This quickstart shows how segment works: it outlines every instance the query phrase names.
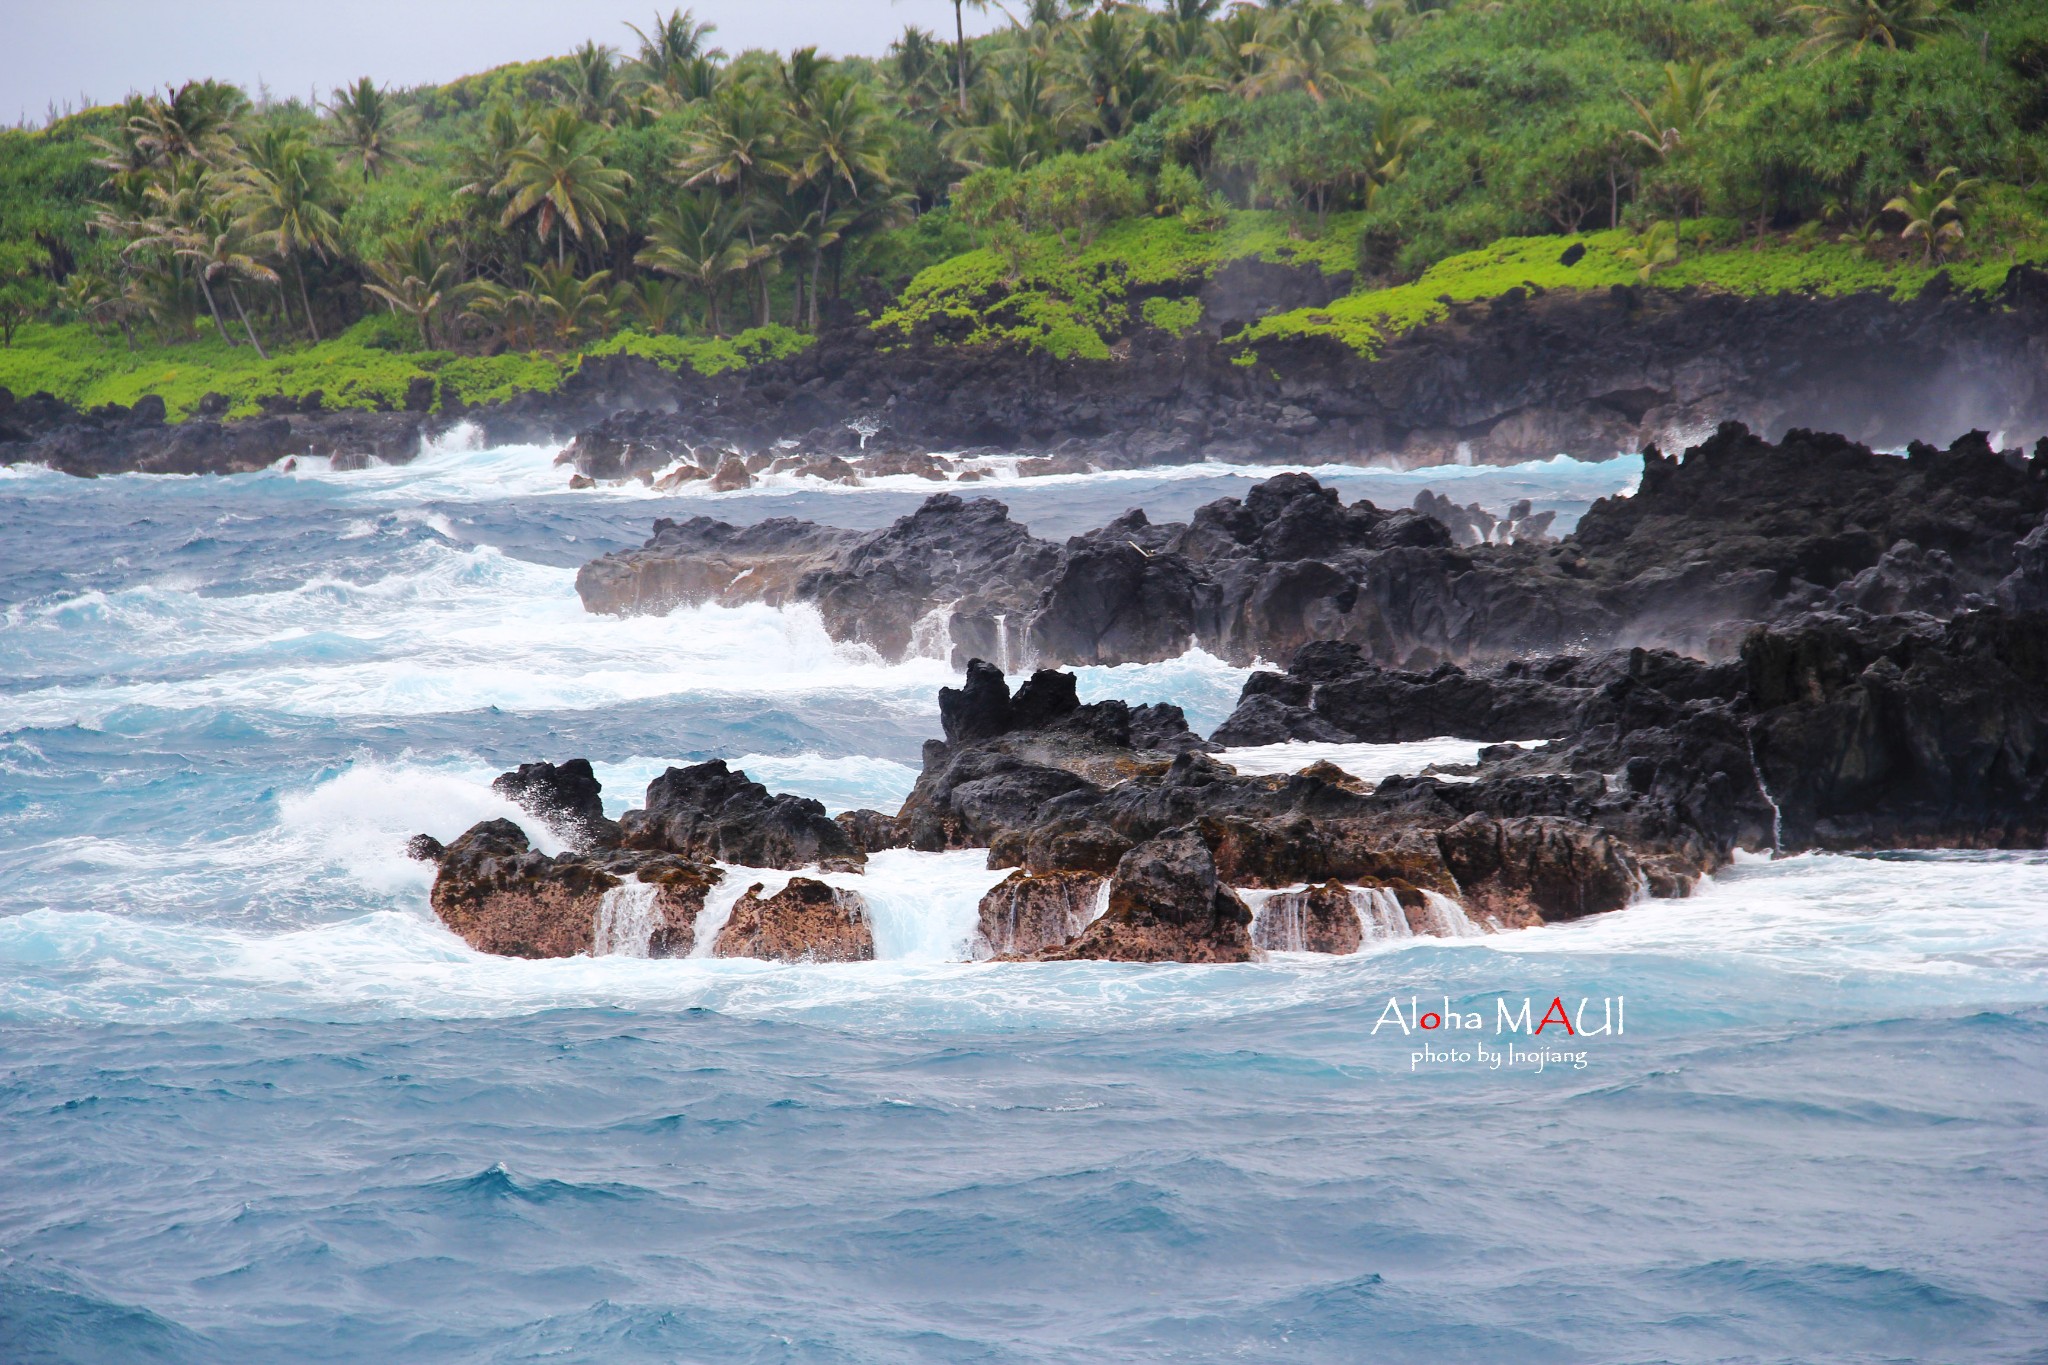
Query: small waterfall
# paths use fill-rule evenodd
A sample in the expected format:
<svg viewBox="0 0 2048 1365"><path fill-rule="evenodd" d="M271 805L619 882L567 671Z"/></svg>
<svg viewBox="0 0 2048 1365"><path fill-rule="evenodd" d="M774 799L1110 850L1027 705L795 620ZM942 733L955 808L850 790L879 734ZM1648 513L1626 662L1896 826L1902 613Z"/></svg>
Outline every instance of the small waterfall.
<svg viewBox="0 0 2048 1365"><path fill-rule="evenodd" d="M1758 791L1773 812L1772 833L1772 849L1774 854L1782 852L1782 810L1768 787L1764 772L1755 752L1753 731L1747 731L1746 740Z"/></svg>
<svg viewBox="0 0 2048 1365"><path fill-rule="evenodd" d="M1460 903L1433 891L1423 890L1425 913L1429 926L1429 932L1436 936L1449 938L1481 936L1485 931L1471 920Z"/></svg>
<svg viewBox="0 0 2048 1365"><path fill-rule="evenodd" d="M862 416L844 424L859 436L859 449L864 451L868 440L881 430L880 424L871 417Z"/></svg>
<svg viewBox="0 0 2048 1365"><path fill-rule="evenodd" d="M1384 888L1350 887L1349 892L1352 905L1360 920L1363 943L1380 942L1412 937L1413 933L1405 911L1392 891Z"/></svg>
<svg viewBox="0 0 2048 1365"><path fill-rule="evenodd" d="M596 913L592 956L649 957L651 938L662 925L662 916L657 904L659 885L629 879L605 892Z"/></svg>
<svg viewBox="0 0 2048 1365"><path fill-rule="evenodd" d="M933 606L913 624L910 651L911 657L951 661L954 647L950 629L954 603L949 602Z"/></svg>
<svg viewBox="0 0 2048 1365"><path fill-rule="evenodd" d="M1307 924L1307 894L1303 892L1282 892L1267 895L1255 909L1254 921L1251 927L1252 942L1269 951L1308 952L1306 932Z"/></svg>
<svg viewBox="0 0 2048 1365"><path fill-rule="evenodd" d="M1008 640L1008 617L1006 613L992 613L996 625L997 665L1000 671L1006 675L1010 673L1010 656Z"/></svg>
<svg viewBox="0 0 2048 1365"><path fill-rule="evenodd" d="M1105 877L1097 889L1092 907L1081 927L1084 929L1105 915L1109 907L1111 888L1111 880Z"/></svg>

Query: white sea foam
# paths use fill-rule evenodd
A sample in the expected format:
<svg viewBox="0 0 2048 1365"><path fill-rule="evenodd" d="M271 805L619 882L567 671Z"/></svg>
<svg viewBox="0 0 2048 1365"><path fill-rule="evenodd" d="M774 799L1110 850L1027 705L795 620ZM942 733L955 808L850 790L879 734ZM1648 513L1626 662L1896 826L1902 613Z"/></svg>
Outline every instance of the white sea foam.
<svg viewBox="0 0 2048 1365"><path fill-rule="evenodd" d="M1631 981L1630 1027L1652 1027L1658 1010L1712 1011L1723 1006L1796 1013L1799 991L1828 991L1836 1009L1880 1013L1972 1006L1989 990L2005 1004L2048 1002L2048 939L2037 909L2048 897L2048 860L2038 856L1971 856L1900 862L1823 856L1742 865L1690 901L1657 902L1570 925L1451 942L1415 936L1349 958L1294 955L1237 967L1076 964L1017 965L952 963L980 893L994 877L973 854L925 855L860 887L872 910L882 962L796 966L729 960L652 960L615 956L534 962L477 955L421 912L383 911L281 933L83 912L34 911L0 920L0 1015L13 1019L164 1020L206 1017L498 1016L591 1004L666 1010L698 1005L745 1017L813 1018L854 1028L997 1028L1141 1026L1346 1002L1368 1020L1392 991L1527 991L1533 982L1583 983L1582 994L1624 971ZM1948 914L1925 913L1939 899Z"/></svg>
<svg viewBox="0 0 2048 1365"><path fill-rule="evenodd" d="M1216 753L1214 757L1247 775L1293 774L1319 762L1328 762L1363 781L1376 782L1390 776L1416 774L1431 765L1469 765L1477 762L1480 750L1490 746L1486 743L1443 737L1428 740L1380 744L1297 741L1229 749ZM1541 740L1515 741L1523 748L1546 742ZM1450 782L1470 779L1447 774L1441 779Z"/></svg>

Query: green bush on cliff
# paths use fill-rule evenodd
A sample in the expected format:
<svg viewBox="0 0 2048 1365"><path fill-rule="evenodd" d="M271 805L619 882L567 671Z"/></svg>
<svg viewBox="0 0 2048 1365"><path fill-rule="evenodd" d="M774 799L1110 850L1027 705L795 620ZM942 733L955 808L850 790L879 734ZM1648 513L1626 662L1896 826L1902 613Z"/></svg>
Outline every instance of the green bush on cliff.
<svg viewBox="0 0 2048 1365"><path fill-rule="evenodd" d="M1197 294L1208 277L1227 262L1249 259L1311 267L1333 275L1353 268L1359 214L1333 215L1320 233L1306 233L1299 223L1275 211L1225 213L1212 229L1180 216L1125 219L1105 228L1084 246L1064 245L1055 231L994 233L994 242L921 271L873 325L880 331L959 344L1007 343L1043 350L1061 358L1107 358L1112 339L1130 324L1127 296L1133 287L1176 287ZM1187 326L1199 315L1199 300L1189 299L1194 308Z"/></svg>
<svg viewBox="0 0 2048 1365"><path fill-rule="evenodd" d="M806 348L814 338L786 326L772 325L744 330L731 337L678 336L670 334L650 335L634 330L625 331L586 350L587 355L629 354L656 361L677 371L686 366L701 375L708 376L792 355Z"/></svg>
<svg viewBox="0 0 2048 1365"><path fill-rule="evenodd" d="M1376 355L1383 342L1447 315L1449 303L1493 299L1516 289L1590 290L1642 283L1642 262L1624 253L1640 250L1641 237L1621 230L1573 236L1518 237L1441 261L1412 283L1352 293L1324 307L1273 314L1248 327L1237 339L1250 343L1279 338L1319 336L1335 339L1366 356ZM1902 300L1915 297L1943 273L1959 289L1986 295L2001 287L2013 263L2048 263L2048 235L1976 261L1928 265L1918 259L1878 258L1856 245L1833 243L1799 244L1775 238L1762 245L1718 245L1741 235L1740 224L1706 219L1682 226L1678 261L1655 270L1646 284L1661 290L1693 288L1747 295L1794 293L1833 296L1875 291ZM1574 245L1584 254L1569 266L1563 260Z"/></svg>
<svg viewBox="0 0 2048 1365"><path fill-rule="evenodd" d="M185 417L205 394L218 393L229 399L229 415L242 416L259 412L259 400L273 395L296 399L319 390L327 407L369 409L402 407L412 381L425 375L469 404L500 401L522 391L556 387L565 371L561 361L542 355L459 356L446 352L396 352L364 342L378 334L360 324L343 337L258 358L249 347L230 347L211 337L174 347L155 347L129 352L120 341L75 324L24 327L11 348L0 349L0 384L20 396L43 390L77 406L131 405L146 394L161 396L173 421Z"/></svg>

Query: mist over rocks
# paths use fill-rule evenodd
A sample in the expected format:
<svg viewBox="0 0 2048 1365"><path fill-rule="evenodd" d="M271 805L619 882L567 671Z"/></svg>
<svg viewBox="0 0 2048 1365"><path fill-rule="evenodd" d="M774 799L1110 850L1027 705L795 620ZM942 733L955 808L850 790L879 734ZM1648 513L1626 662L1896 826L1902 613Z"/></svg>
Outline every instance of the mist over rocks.
<svg viewBox="0 0 2048 1365"><path fill-rule="evenodd" d="M945 653L957 667L978 656L1007 667L1162 662L1197 646L1234 663L1289 658L1316 641L1355 645L1374 661L1415 669L1636 645L1728 658L1751 627L1819 609L1951 613L2003 593L2018 603L2041 577L2033 536L2048 513L2048 460L1995 450L1976 432L1940 451L1917 443L1905 459L1875 453L1840 436L1797 430L1772 444L1731 422L1678 458L1648 450L1638 492L1595 502L1569 537L1461 544L1436 516L1343 501L1307 474L1287 473L1199 509L1187 523L1155 524L1139 509L1059 545L1034 538L996 501L941 494L886 529L857 534L779 518L743 529L706 519L660 524L644 547L603 556L580 571L577 586L587 609L622 615L706 602L803 601L817 605L833 638L870 644L887 658Z"/></svg>

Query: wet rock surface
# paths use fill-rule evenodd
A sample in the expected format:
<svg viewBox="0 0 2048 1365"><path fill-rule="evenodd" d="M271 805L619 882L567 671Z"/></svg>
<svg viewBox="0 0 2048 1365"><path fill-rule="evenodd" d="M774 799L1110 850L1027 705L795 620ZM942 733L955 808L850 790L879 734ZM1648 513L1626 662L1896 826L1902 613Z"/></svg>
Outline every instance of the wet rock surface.
<svg viewBox="0 0 2048 1365"><path fill-rule="evenodd" d="M981 898L973 952L1012 959L1243 962L1267 950L1345 952L1367 939L1507 930L1610 912L1644 896L1683 896L1740 850L2048 847L2048 617L1984 606L1943 621L1922 613L1817 612L1748 633L1736 658L1716 663L1644 648L1415 673L1383 668L1354 647L1323 642L1301 651L1287 674L1254 674L1239 710L1219 733L1280 719L1372 743L1422 730L1471 740L1544 739L1534 747L1489 743L1469 769L1363 781L1325 760L1276 777L1240 774L1171 707L1080 702L1073 674L1041 669L1013 692L1001 671L977 659L940 698L942 738L927 741L917 784L897 815L862 810L828 820L818 802L771 793L719 761L666 771L617 825L618 843L546 857L510 821L485 821L444 849L422 835L409 851L438 863L434 905L451 927L485 951L545 957L603 948L604 908L630 915L650 955L688 951L714 862L854 871L878 848L987 849L988 866L1017 870ZM801 876L775 896L743 895L713 950L780 960L855 961L874 953L863 899ZM503 784L561 819L602 807L593 777L573 762L520 768ZM606 895L628 879L660 886L628 903ZM1256 920L1237 890L1270 891Z"/></svg>
<svg viewBox="0 0 2048 1365"><path fill-rule="evenodd" d="M979 906L976 932L971 951L972 957L1026 957L1064 944L1078 936L1105 906L1102 897L1108 879L1099 874L1086 872L1055 872L1038 875L1019 869L984 895Z"/></svg>
<svg viewBox="0 0 2048 1365"><path fill-rule="evenodd" d="M477 950L516 958L560 958L604 950L651 957L687 956L694 943L694 925L710 888L721 878L720 870L667 854L611 850L550 856L533 849L525 831L509 820L480 822L440 852L431 904L444 923Z"/></svg>
<svg viewBox="0 0 2048 1365"><path fill-rule="evenodd" d="M864 962L874 958L874 941L865 901L857 891L834 887L810 878L794 877L780 892L763 898L761 883L750 887L736 903L714 946L714 955L788 962Z"/></svg>

